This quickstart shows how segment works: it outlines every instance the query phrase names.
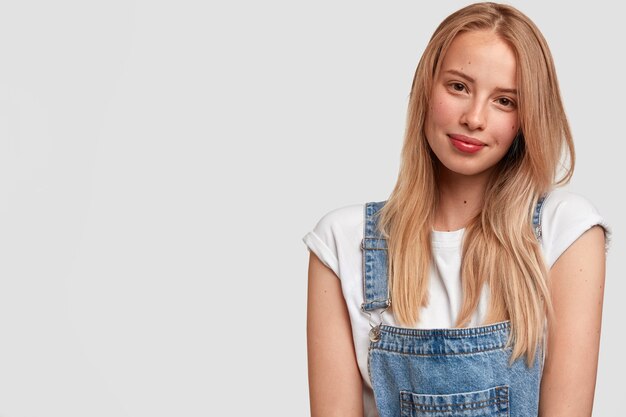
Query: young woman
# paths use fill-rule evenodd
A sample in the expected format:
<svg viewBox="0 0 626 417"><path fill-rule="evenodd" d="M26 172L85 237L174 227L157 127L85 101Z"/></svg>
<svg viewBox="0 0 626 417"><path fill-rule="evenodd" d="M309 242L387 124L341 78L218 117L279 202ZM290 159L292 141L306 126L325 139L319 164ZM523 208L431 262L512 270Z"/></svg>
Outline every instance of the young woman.
<svg viewBox="0 0 626 417"><path fill-rule="evenodd" d="M542 34L526 16L510 6L481 2L464 8L447 17L434 33L417 67L410 95L406 133L398 182L388 200L342 207L327 213L303 239L310 251L307 325L311 416L456 416L562 417L591 416L599 347L608 229L594 206L585 198L558 187L570 181L574 164L574 146L561 100L552 58ZM570 162L560 177L563 160Z"/></svg>

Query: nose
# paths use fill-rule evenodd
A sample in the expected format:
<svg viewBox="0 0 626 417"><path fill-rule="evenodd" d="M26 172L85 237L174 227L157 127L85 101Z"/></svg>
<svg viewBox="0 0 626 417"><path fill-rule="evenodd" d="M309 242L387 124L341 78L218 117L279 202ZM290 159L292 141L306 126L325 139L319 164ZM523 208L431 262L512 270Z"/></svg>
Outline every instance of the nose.
<svg viewBox="0 0 626 417"><path fill-rule="evenodd" d="M460 122L465 125L471 130L483 130L486 125L486 110L485 105L480 101L475 99L470 101L467 106L462 113Z"/></svg>

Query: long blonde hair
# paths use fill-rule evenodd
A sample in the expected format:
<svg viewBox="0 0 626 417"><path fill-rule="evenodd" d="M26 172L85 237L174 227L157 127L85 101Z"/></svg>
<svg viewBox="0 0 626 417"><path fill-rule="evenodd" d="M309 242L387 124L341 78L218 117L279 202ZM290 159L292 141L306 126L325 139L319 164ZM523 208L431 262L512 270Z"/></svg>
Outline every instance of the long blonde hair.
<svg viewBox="0 0 626 417"><path fill-rule="evenodd" d="M562 103L553 60L545 39L531 20L513 7L494 3L477 3L457 11L445 19L434 32L417 67L410 94L405 135L397 183L380 213L380 228L388 243L389 283L393 314L399 324L410 325L419 322L419 308L428 305L429 270L432 259L430 238L438 199L436 160L428 145L424 131L432 86L448 48L458 33L477 30L492 30L514 50L517 64L518 111L520 128L514 144L498 165L488 183L482 211L471 220L464 232L461 272L463 302L455 327L466 327L477 306L483 284L489 283L490 301L485 324L509 317L511 322L511 334L506 346L514 345L510 362L526 354L529 367L533 364L538 345L542 340L546 318L551 321L553 312L548 283L548 271L532 228L532 211L539 197L555 186L567 183L572 176L575 159L573 141ZM559 168L564 170L563 176L557 180Z"/></svg>

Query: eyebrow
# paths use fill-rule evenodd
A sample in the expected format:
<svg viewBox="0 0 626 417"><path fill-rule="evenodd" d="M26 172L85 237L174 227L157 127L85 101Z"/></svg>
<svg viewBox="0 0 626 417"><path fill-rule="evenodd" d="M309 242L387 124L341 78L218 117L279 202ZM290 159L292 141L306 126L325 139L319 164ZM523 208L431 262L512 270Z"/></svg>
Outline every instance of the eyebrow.
<svg viewBox="0 0 626 417"><path fill-rule="evenodd" d="M471 83L475 83L475 79L468 75L462 72L452 69L451 70L447 70L444 72L449 73L450 73L458 76L462 78ZM517 89L507 88L497 87L495 90L499 92L509 93L517 95Z"/></svg>

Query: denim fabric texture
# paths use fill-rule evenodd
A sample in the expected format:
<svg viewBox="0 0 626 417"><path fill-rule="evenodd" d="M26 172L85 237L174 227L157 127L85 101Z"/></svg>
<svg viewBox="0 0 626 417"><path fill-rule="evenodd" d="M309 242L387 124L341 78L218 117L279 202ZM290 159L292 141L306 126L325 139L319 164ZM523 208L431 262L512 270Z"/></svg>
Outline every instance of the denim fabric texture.
<svg viewBox="0 0 626 417"><path fill-rule="evenodd" d="M527 368L524 357L518 358L510 367L508 363L513 347L505 347L511 330L508 321L475 327L440 329L413 329L389 326L381 322L372 323L368 360L368 370L378 411L380 417L491 417L496 416L519 417L535 417L538 411L539 389L542 371L543 345L539 344L533 367ZM363 242L364 303L361 307L364 313L375 316L371 313L384 311L390 304L387 281L387 242L378 231L377 213L386 202L368 202L365 206L365 230ZM540 214L545 194L538 201L532 216L533 226L537 239L541 238Z"/></svg>

